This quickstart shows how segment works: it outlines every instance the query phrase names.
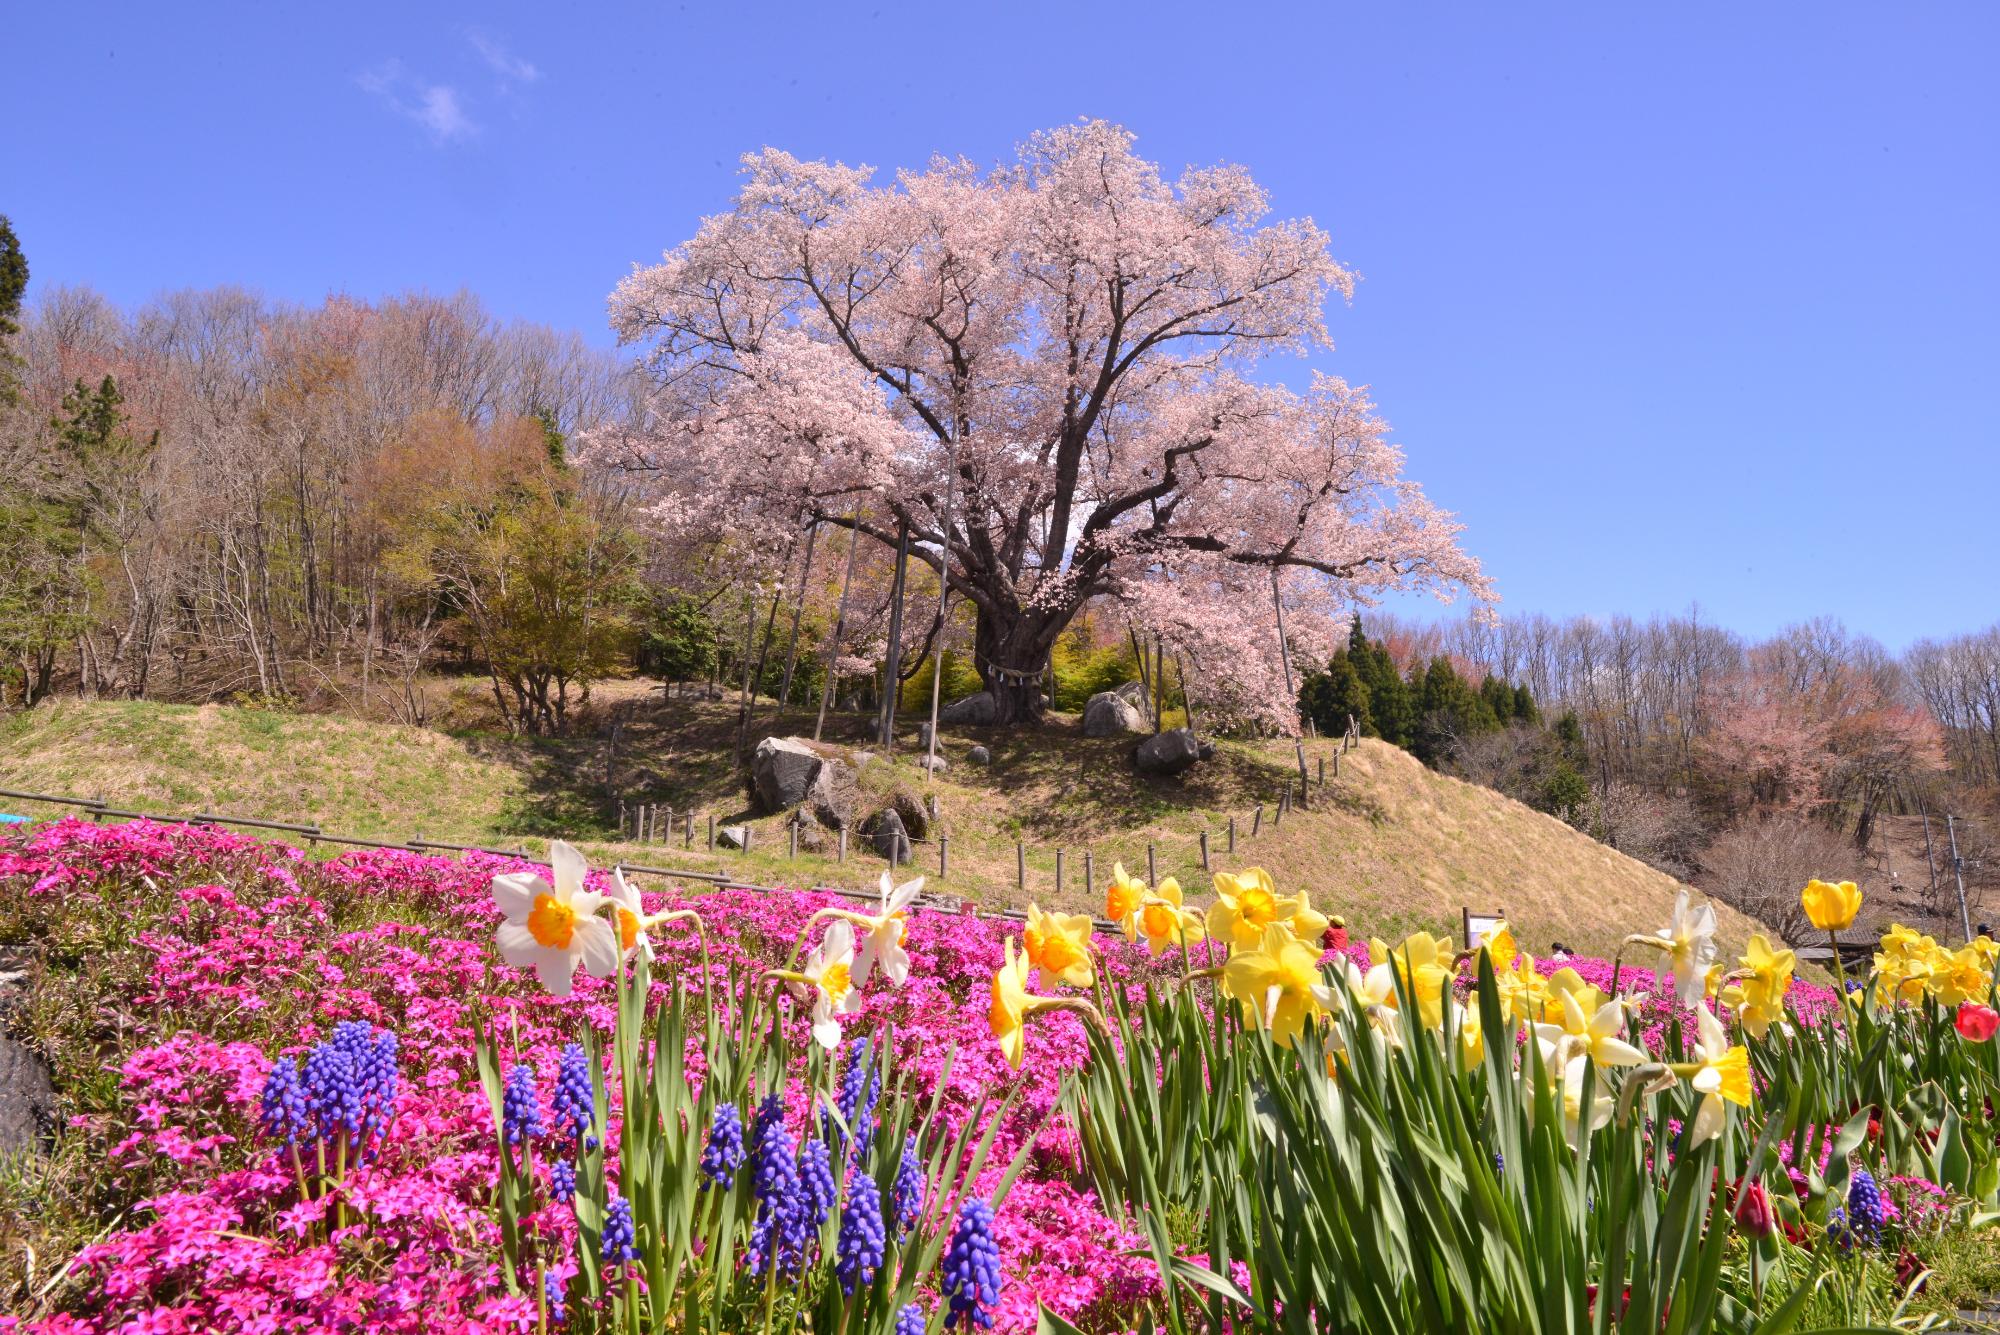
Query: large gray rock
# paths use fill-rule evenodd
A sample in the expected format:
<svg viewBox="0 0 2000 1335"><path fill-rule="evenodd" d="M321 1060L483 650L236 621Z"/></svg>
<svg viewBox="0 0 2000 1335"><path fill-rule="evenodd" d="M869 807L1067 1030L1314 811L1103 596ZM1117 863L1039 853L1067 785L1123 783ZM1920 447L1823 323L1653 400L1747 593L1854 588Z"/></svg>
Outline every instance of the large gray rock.
<svg viewBox="0 0 2000 1335"><path fill-rule="evenodd" d="M982 691L942 707L938 716L940 723L962 726L988 726L994 723L996 715L994 698L990 692Z"/></svg>
<svg viewBox="0 0 2000 1335"><path fill-rule="evenodd" d="M33 1050L11 1037L0 1035L0 1152L11 1155L47 1149L56 1127L57 1101L47 1067Z"/></svg>
<svg viewBox="0 0 2000 1335"><path fill-rule="evenodd" d="M736 850L747 850L750 843L750 826L738 824L721 826L717 832L718 843L723 847Z"/></svg>
<svg viewBox="0 0 2000 1335"><path fill-rule="evenodd" d="M914 854L902 820L894 808L888 808L877 814L873 822L872 841L877 854L900 864L910 863Z"/></svg>
<svg viewBox="0 0 2000 1335"><path fill-rule="evenodd" d="M1143 711L1149 707L1150 694L1144 682L1133 680L1118 686L1114 693L1131 705Z"/></svg>
<svg viewBox="0 0 2000 1335"><path fill-rule="evenodd" d="M918 794L907 788L898 788L891 797L891 807L910 836L917 839L927 838L930 831L930 814L926 804Z"/></svg>
<svg viewBox="0 0 2000 1335"><path fill-rule="evenodd" d="M975 745L969 748L966 757L969 763L983 766L991 764L991 757L989 749L983 745Z"/></svg>
<svg viewBox="0 0 2000 1335"><path fill-rule="evenodd" d="M760 804L766 813L777 813L800 805L806 798L823 763L822 758L809 744L797 738L768 737L759 742L753 754L751 765L753 785Z"/></svg>
<svg viewBox="0 0 2000 1335"><path fill-rule="evenodd" d="M805 799L813 818L828 829L838 829L851 826L857 817L860 798L859 788L852 770L841 761L829 759L821 763Z"/></svg>
<svg viewBox="0 0 2000 1335"><path fill-rule="evenodd" d="M1134 764L1141 773L1157 775L1176 775L1184 772L1200 761L1213 756L1213 745L1198 742L1191 731L1178 727L1147 738L1133 750Z"/></svg>
<svg viewBox="0 0 2000 1335"><path fill-rule="evenodd" d="M1146 719L1139 709L1116 691L1105 691L1092 696L1087 702L1082 717L1082 730L1086 737L1104 738L1145 731Z"/></svg>

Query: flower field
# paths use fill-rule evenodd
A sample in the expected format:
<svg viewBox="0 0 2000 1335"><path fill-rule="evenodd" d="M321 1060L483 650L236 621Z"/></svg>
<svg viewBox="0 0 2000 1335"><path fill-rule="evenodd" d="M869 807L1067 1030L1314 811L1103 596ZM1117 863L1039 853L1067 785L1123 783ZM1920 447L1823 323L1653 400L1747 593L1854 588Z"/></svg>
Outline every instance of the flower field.
<svg viewBox="0 0 2000 1335"><path fill-rule="evenodd" d="M1089 919L1033 913L1026 924L913 909L914 887L884 887L881 903L802 894L639 892L557 844L552 867L471 854L463 862L382 850L315 862L288 848L214 830L64 821L0 841L0 900L10 938L35 941L48 971L25 1004L37 1034L67 1036L57 1069L81 1106L58 1151L89 1166L43 1220L19 1219L27 1187L12 1185L8 1280L26 1328L50 1331L961 1329L1799 1329L1923 1324L1923 1271L1981 1224L1996 1191L1991 952L1894 932L1858 1000L1793 977L1791 956L1759 938L1721 950L1699 906L1683 902L1664 933L1642 923L1621 960L1533 960L1505 933L1474 955L1420 933L1400 943L1349 941L1330 909L1245 871L1198 895L1113 874L1105 904L1125 936L1091 935Z"/></svg>

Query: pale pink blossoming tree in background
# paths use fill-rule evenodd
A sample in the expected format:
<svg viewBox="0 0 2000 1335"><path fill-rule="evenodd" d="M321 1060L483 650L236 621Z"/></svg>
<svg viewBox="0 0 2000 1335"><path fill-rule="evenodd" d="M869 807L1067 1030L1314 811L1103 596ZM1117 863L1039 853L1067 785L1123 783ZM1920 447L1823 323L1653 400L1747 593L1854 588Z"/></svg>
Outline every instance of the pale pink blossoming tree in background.
<svg viewBox="0 0 2000 1335"><path fill-rule="evenodd" d="M778 552L813 520L889 545L908 524L915 558L948 571L952 591L976 609L975 662L1003 724L1037 721L1043 709L1041 671L1057 635L1092 599L1115 604L1179 655L1214 716L1296 728L1278 654L1272 584L1282 589L1293 647L1321 659L1350 609L1395 588L1494 598L1477 562L1457 548L1458 524L1401 474L1403 458L1363 390L1317 373L1303 392L1252 378L1266 356L1330 347L1323 307L1333 291L1349 297L1354 277L1329 256L1327 235L1308 220L1266 223L1266 195L1239 166L1191 169L1169 185L1119 126L1090 121L1038 134L995 170L943 159L877 187L869 169L800 160L775 149L748 155L736 206L615 289L610 315L622 340L643 346L653 386L643 429L598 432L584 446L590 460L647 488L651 518L666 535ZM958 471L946 532L947 467Z"/></svg>

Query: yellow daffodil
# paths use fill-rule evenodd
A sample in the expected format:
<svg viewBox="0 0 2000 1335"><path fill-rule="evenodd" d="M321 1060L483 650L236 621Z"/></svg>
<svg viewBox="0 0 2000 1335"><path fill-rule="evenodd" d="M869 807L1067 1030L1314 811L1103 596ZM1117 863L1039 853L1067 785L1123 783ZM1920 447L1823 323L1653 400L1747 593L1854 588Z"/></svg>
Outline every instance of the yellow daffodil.
<svg viewBox="0 0 2000 1335"><path fill-rule="evenodd" d="M1092 985L1094 975L1090 951L1092 926L1090 916L1082 914L1046 914L1031 902L1023 935L1025 956L1038 972L1037 986L1046 991L1063 984L1084 989Z"/></svg>
<svg viewBox="0 0 2000 1335"><path fill-rule="evenodd" d="M1371 939L1369 944L1371 963L1376 966L1387 965L1405 980L1410 992L1417 1000L1423 1025L1436 1029L1443 1023L1443 992L1453 976L1453 951L1450 939L1418 931L1393 948L1379 939Z"/></svg>
<svg viewBox="0 0 2000 1335"><path fill-rule="evenodd" d="M1476 1007L1469 1007L1453 1002L1454 1026L1465 1070L1471 1070L1483 1062L1485 1054L1485 1045L1479 1013Z"/></svg>
<svg viewBox="0 0 2000 1335"><path fill-rule="evenodd" d="M1560 1023L1538 1025L1537 1034L1549 1050L1561 1052L1565 1060L1579 1053L1592 1057L1600 1067L1637 1065L1648 1059L1645 1052L1625 1041L1626 1019L1624 1004L1616 999L1606 1001L1593 1012L1587 1014L1572 992L1555 993L1563 1015Z"/></svg>
<svg viewBox="0 0 2000 1335"><path fill-rule="evenodd" d="M1176 878L1168 877L1161 881L1157 888L1146 895L1144 902L1133 917L1126 920L1126 938L1135 942L1141 934L1145 937L1149 952L1156 957L1174 946L1185 946L1204 939L1205 927L1202 913L1184 907L1182 893Z"/></svg>
<svg viewBox="0 0 2000 1335"><path fill-rule="evenodd" d="M1509 923L1503 920L1494 926L1482 940L1481 947L1487 953L1496 976L1510 969L1520 952Z"/></svg>
<svg viewBox="0 0 2000 1335"><path fill-rule="evenodd" d="M1992 981L1991 970L1974 942L1956 951L1939 950L1932 978L1932 989L1941 1005L1954 1008L1964 1002L1971 1001L1983 1004L1990 994Z"/></svg>
<svg viewBox="0 0 2000 1335"><path fill-rule="evenodd" d="M1511 1026L1536 1023L1546 1018L1544 1011L1550 982L1537 970L1532 956L1521 954L1516 957L1511 967L1503 971L1496 970L1496 985L1504 1012Z"/></svg>
<svg viewBox="0 0 2000 1335"><path fill-rule="evenodd" d="M1208 910L1206 926L1209 937L1227 943L1231 951L1259 949L1265 929L1274 923L1284 923L1300 941L1316 942L1325 931L1330 920L1310 909L1306 894L1281 899L1269 875L1260 867L1252 867L1239 874L1217 873L1213 879L1218 901Z"/></svg>
<svg viewBox="0 0 2000 1335"><path fill-rule="evenodd" d="M1706 974L1715 960L1717 921L1713 907L1706 903L1695 906L1688 891L1684 886L1679 892L1668 926L1659 931L1658 936L1671 959L1678 999L1683 1006L1695 1006L1704 999Z"/></svg>
<svg viewBox="0 0 2000 1335"><path fill-rule="evenodd" d="M1124 930L1129 941L1135 937L1135 930L1132 924L1148 893L1146 883L1128 876L1121 861L1114 863L1112 880L1106 890L1105 917Z"/></svg>
<svg viewBox="0 0 2000 1335"><path fill-rule="evenodd" d="M1340 986L1317 994L1324 1009L1333 1011L1340 1003L1335 999L1342 996L1368 1018L1372 1026L1393 1046L1400 1046L1402 1041L1399 1013L1395 1008L1395 975L1388 964L1375 965L1363 972L1349 958L1341 957L1334 966L1341 981ZM1337 1026L1333 1036L1337 1047L1341 1041L1341 1034Z"/></svg>
<svg viewBox="0 0 2000 1335"><path fill-rule="evenodd" d="M1036 996L1028 991L1030 964L1025 955L1017 955L1013 937L1005 940L1005 960L992 978L989 1026L1010 1066L1017 1071L1022 1068L1025 1052L1025 1022L1028 1016L1047 1005L1051 999Z"/></svg>
<svg viewBox="0 0 2000 1335"><path fill-rule="evenodd" d="M533 967L542 986L553 996L566 997L572 993L574 973L579 964L594 977L609 978L619 970L623 918L618 929L598 913L607 897L584 887L589 868L580 851L558 839L550 844L551 882L532 872L507 873L493 877L490 892L505 918L496 930L496 945L504 961L515 967Z"/></svg>
<svg viewBox="0 0 2000 1335"><path fill-rule="evenodd" d="M1230 958L1222 973L1225 989L1270 1030L1274 1043L1289 1048L1309 1019L1319 1016L1326 991L1317 963L1320 951L1299 941L1288 929L1275 923L1268 926L1256 950L1240 950Z"/></svg>
<svg viewBox="0 0 2000 1335"><path fill-rule="evenodd" d="M1564 998L1572 998L1579 1009L1586 1015L1594 1014L1606 1002L1603 993L1593 985L1586 982L1574 968L1566 965L1558 970L1547 980L1541 1018L1544 1023L1563 1025L1567 1014L1564 1004Z"/></svg>
<svg viewBox="0 0 2000 1335"><path fill-rule="evenodd" d="M1691 1131L1691 1143L1698 1146L1722 1133L1727 1121L1725 1102L1748 1108L1751 1104L1753 1094L1747 1049L1739 1045L1731 1046L1720 1022L1706 1006L1695 1006L1699 1035L1696 1048L1699 1065L1691 1080L1693 1087L1703 1096Z"/></svg>
<svg viewBox="0 0 2000 1335"><path fill-rule="evenodd" d="M1704 989L1705 999L1712 1000L1721 994L1727 981L1725 965L1718 963L1710 967L1704 979Z"/></svg>
<svg viewBox="0 0 2000 1335"><path fill-rule="evenodd" d="M1831 883L1812 878L1801 893L1801 904L1814 928L1830 932L1843 930L1851 926L1862 903L1863 896L1854 881Z"/></svg>
<svg viewBox="0 0 2000 1335"><path fill-rule="evenodd" d="M1771 1024L1783 1020L1784 1000L1794 981L1795 955L1791 950L1773 951L1765 937L1759 933L1751 936L1745 953L1739 961L1742 977L1730 983L1722 993L1724 1003L1733 1009L1745 1030L1760 1039L1765 1037Z"/></svg>
<svg viewBox="0 0 2000 1335"><path fill-rule="evenodd" d="M1898 923L1893 923L1882 937L1874 959L1873 978L1878 998L1910 1004L1919 1003L1927 992L1938 990L1939 976L1950 971L1947 954L1933 938Z"/></svg>

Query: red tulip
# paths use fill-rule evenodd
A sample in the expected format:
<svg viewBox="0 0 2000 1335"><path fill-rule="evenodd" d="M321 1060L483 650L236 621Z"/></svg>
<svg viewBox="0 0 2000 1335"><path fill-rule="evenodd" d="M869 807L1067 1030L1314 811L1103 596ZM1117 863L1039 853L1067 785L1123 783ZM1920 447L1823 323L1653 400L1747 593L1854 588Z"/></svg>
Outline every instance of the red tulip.
<svg viewBox="0 0 2000 1335"><path fill-rule="evenodd" d="M1961 1036L1970 1041L1983 1042L1991 1040L2000 1028L2000 1013L1989 1007L1966 1001L1959 1006L1956 1017L1956 1027Z"/></svg>
<svg viewBox="0 0 2000 1335"><path fill-rule="evenodd" d="M1775 1231L1776 1221L1772 1203L1761 1181L1751 1181L1739 1188L1734 1216L1738 1225L1746 1234L1759 1239L1769 1237Z"/></svg>

